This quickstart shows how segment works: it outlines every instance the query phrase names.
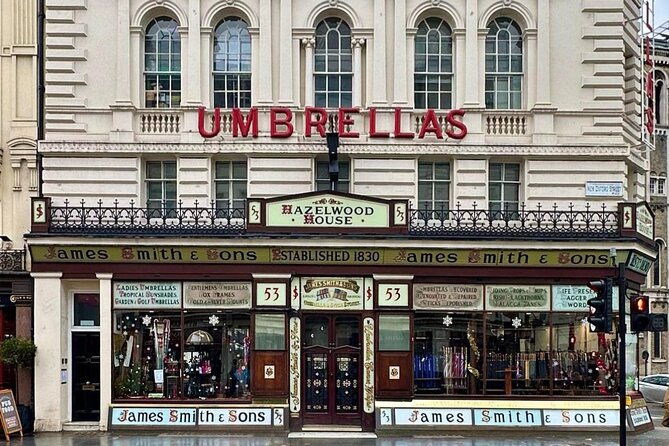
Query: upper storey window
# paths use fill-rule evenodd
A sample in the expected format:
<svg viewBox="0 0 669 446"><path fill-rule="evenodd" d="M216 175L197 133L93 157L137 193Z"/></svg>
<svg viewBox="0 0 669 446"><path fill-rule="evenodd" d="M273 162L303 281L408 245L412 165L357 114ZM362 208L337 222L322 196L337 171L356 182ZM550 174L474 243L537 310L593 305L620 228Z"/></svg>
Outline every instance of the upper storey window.
<svg viewBox="0 0 669 446"><path fill-rule="evenodd" d="M351 38L351 30L347 23L338 18L327 18L316 27L316 39L314 69L315 91L315 106L320 107L334 108L343 107L352 107L352 82L353 76Z"/></svg>
<svg viewBox="0 0 669 446"><path fill-rule="evenodd" d="M450 27L442 20L438 18L429 18L420 23L415 41L414 94L415 108L420 109L434 108L447 109L451 108L452 100L453 59L452 50L452 32Z"/></svg>
<svg viewBox="0 0 669 446"><path fill-rule="evenodd" d="M654 75L655 83L655 115L656 123L660 125L667 125L667 99L666 95L667 91L666 82L663 73L659 71L655 71Z"/></svg>
<svg viewBox="0 0 669 446"><path fill-rule="evenodd" d="M246 23L238 17L228 17L218 24L215 31L213 62L214 94L214 106L224 108L251 108L251 37Z"/></svg>
<svg viewBox="0 0 669 446"><path fill-rule="evenodd" d="M509 18L500 17L490 23L486 40L485 65L486 69L485 90L485 96L486 108L493 109L520 109L522 97L523 69L523 50L522 33L518 24Z"/></svg>
<svg viewBox="0 0 669 446"><path fill-rule="evenodd" d="M146 30L144 52L145 62L144 66L145 88L145 107L150 108L164 108L179 107L181 100L181 46L180 37L177 31L177 22L173 19L166 17L160 17L151 21Z"/></svg>

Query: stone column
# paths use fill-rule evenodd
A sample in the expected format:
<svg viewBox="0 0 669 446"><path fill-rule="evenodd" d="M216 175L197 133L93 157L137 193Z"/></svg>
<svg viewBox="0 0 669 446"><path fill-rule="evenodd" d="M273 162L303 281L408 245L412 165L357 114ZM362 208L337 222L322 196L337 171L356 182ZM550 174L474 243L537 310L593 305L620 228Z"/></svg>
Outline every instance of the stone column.
<svg viewBox="0 0 669 446"><path fill-rule="evenodd" d="M526 70L524 77L526 97L524 107L521 102L521 109L529 110L534 108L536 102L537 86L537 35L536 30L526 30L525 32L524 45L526 49L526 57L527 59L525 64Z"/></svg>
<svg viewBox="0 0 669 446"><path fill-rule="evenodd" d="M200 38L201 44L200 51L201 57L200 76L201 80L200 91L200 97L204 106L208 108L213 107L213 75L212 77L213 67L212 37L213 27L200 27Z"/></svg>
<svg viewBox="0 0 669 446"><path fill-rule="evenodd" d="M190 67L193 65L189 59L190 44L189 31L188 27L182 26L177 27L177 31L180 37L181 47L182 50L180 55L181 59L181 106L189 106L191 99L191 91L192 87L190 83ZM184 51L184 47L189 50ZM193 37L197 38L198 34ZM199 59L199 54L197 58ZM198 69L199 71L199 64Z"/></svg>
<svg viewBox="0 0 669 446"><path fill-rule="evenodd" d="M537 83L536 104L542 106L551 106L551 101L550 54L550 13L548 0L538 0L537 5L538 10L537 37Z"/></svg>
<svg viewBox="0 0 669 446"><path fill-rule="evenodd" d="M144 33L142 28L138 26L134 26L130 28L130 42L131 54L137 55L130 60L130 71L132 75L130 79L130 99L133 105L137 108L145 108L145 101L142 93L144 83L143 66L143 62L141 59L141 54L143 54L142 38Z"/></svg>
<svg viewBox="0 0 669 446"><path fill-rule="evenodd" d="M362 107L362 81L363 77L362 68L362 47L365 42L365 38L353 38L351 42L353 49L353 88L352 103L353 107Z"/></svg>
<svg viewBox="0 0 669 446"><path fill-rule="evenodd" d="M117 24L116 73L116 105L131 105L130 88L130 57L131 53L130 42L130 23L129 0L117 0Z"/></svg>
<svg viewBox="0 0 669 446"><path fill-rule="evenodd" d="M113 321L112 306L112 273L97 273L96 275L99 281L100 341L100 428L105 431L108 427L108 412L112 397L113 382L112 379L112 357L113 353L112 348Z"/></svg>
<svg viewBox="0 0 669 446"><path fill-rule="evenodd" d="M394 42L393 91L393 106L408 106L407 84L408 80L406 66L412 64L411 60L405 58L407 54L406 21L406 0L395 0L394 15Z"/></svg>
<svg viewBox="0 0 669 446"><path fill-rule="evenodd" d="M201 85L200 73L201 65L201 54L200 47L201 43L200 34L200 0L188 0L188 33L189 37L187 46L188 50L187 59L188 57L187 74L187 86L186 103L190 106L199 106L202 102L200 91Z"/></svg>
<svg viewBox="0 0 669 446"><path fill-rule="evenodd" d="M304 82L305 88L305 94L304 103L305 107L314 106L314 50L315 40L314 36L309 38L303 38L302 43L305 47L305 78Z"/></svg>
<svg viewBox="0 0 669 446"><path fill-rule="evenodd" d="M479 71L479 64L478 60L484 60L479 53L479 48L485 48L485 41L483 41L483 46L478 46L481 43L478 31L478 0L466 0L466 7L465 36L466 57L465 72L466 83L465 81L465 90L464 105L471 107L478 107L481 103L479 99L479 89L481 92L485 89L479 87L485 84L480 82Z"/></svg>
<svg viewBox="0 0 669 446"><path fill-rule="evenodd" d="M272 103L273 96L272 90L272 13L271 0L260 0L259 17L260 24L259 49L259 64L254 66L254 72L258 74L259 79L257 104L262 105L268 105Z"/></svg>
<svg viewBox="0 0 669 446"><path fill-rule="evenodd" d="M452 105L455 108L462 106L465 100L465 90L466 67L467 63L466 58L466 50L465 35L466 31L463 29L453 29L453 39L455 54L454 64L455 68L454 75L455 81L453 85L454 91Z"/></svg>
<svg viewBox="0 0 669 446"><path fill-rule="evenodd" d="M290 41L291 47L282 52L279 61L279 103L283 105L292 105L296 102L293 89L293 60L300 60L298 59L293 59L293 48L292 25L292 0L281 0L280 9L280 20L279 41L281 45L287 45Z"/></svg>
<svg viewBox="0 0 669 446"><path fill-rule="evenodd" d="M251 63L252 69L259 68L260 60L259 53L260 55L260 32L259 28L249 27L248 29L251 37L252 59ZM252 88L252 92L259 92L261 87L260 86L260 75L256 75L252 74L251 80ZM252 96L252 105L256 105L260 98L260 93L257 98Z"/></svg>
<svg viewBox="0 0 669 446"><path fill-rule="evenodd" d="M34 280L34 342L38 347L35 359L35 431L60 431L62 422L67 419L68 407L68 383L61 383L61 367L66 368L67 364L62 364L61 360L68 357L66 340L69 333L68 315L66 310L67 304L64 298L61 286L61 273L31 273Z"/></svg>
<svg viewBox="0 0 669 446"><path fill-rule="evenodd" d="M372 103L375 105L383 106L388 104L386 86L387 81L386 70L387 57L386 50L386 12L385 10L386 0L374 0L374 20L373 25L374 29L373 46L373 72L372 95Z"/></svg>

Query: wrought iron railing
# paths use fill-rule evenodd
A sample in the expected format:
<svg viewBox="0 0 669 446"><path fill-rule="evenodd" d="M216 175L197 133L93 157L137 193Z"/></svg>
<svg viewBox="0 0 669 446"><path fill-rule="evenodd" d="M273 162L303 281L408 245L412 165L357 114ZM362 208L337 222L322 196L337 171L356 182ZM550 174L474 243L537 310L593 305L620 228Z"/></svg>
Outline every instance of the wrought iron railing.
<svg viewBox="0 0 669 446"><path fill-rule="evenodd" d="M602 204L600 209L594 209L587 203L582 210L578 210L574 204L570 204L566 210L558 208L556 204L551 207L545 208L540 204L530 210L524 203L513 209L507 207L503 210L494 210L478 209L475 202L470 209L463 209L459 202L453 210L411 209L409 234L454 237L482 237L535 238L539 237L562 238L584 237L593 238L607 238L619 236L619 219L617 210L607 210L606 204Z"/></svg>
<svg viewBox="0 0 669 446"><path fill-rule="evenodd" d="M0 272L20 272L26 270L25 265L25 250L18 250L10 249L8 250L0 250Z"/></svg>
<svg viewBox="0 0 669 446"><path fill-rule="evenodd" d="M71 206L67 199L62 206L50 206L49 232L56 233L141 234L151 234L155 235L166 234L239 234L245 232L245 209L219 207L215 201L210 202L210 206L200 206L196 200L193 207L185 207L180 200L174 207L136 207L132 200L128 206L121 206L117 200L112 206L103 206L102 200L98 201L98 206L86 207L84 199L79 206Z"/></svg>
<svg viewBox="0 0 669 446"><path fill-rule="evenodd" d="M481 209L475 204L465 209L458 202L453 209L411 209L407 234L413 236L463 238L467 237L488 238L614 238L620 235L618 208L609 209L604 205L594 208L587 204L581 209L572 204L565 209L559 209L557 204L545 208L540 203L531 209L521 203L517 208L498 210ZM192 235L242 235L246 233L246 219L244 208L223 208L214 201L203 207L196 200L193 206L188 207L179 202L173 207L138 207L132 201L126 206L121 206L117 200L110 206L104 206L102 201L98 201L97 206L87 206L83 200L77 205L73 206L66 200L62 206L50 206L48 228L49 233L83 234Z"/></svg>

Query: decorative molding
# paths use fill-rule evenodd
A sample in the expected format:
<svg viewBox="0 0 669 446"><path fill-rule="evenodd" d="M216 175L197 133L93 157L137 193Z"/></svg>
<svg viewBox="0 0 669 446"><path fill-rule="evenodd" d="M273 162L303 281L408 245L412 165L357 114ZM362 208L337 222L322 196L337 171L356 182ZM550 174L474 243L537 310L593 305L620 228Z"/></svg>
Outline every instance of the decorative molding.
<svg viewBox="0 0 669 446"><path fill-rule="evenodd" d="M40 152L46 154L71 153L109 154L130 153L134 154L143 153L198 154L243 153L253 154L266 153L291 153L314 154L323 152L326 143L284 142L280 143L276 142L261 143L249 142L189 143L117 143L95 142L53 142L43 141L39 143ZM370 154L395 154L413 156L424 154L467 155L500 155L517 156L536 155L581 157L596 156L617 156L626 157L630 156L630 148L625 146L549 145L545 146L533 145L475 145L440 143L394 144L382 144L344 144L339 149L340 153L363 155Z"/></svg>

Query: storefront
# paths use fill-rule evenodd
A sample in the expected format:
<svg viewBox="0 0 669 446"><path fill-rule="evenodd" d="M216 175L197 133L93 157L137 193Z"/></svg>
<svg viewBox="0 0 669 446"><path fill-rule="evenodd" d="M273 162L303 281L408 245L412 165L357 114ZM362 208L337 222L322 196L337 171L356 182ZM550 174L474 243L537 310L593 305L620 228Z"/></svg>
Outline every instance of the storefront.
<svg viewBox="0 0 669 446"><path fill-rule="evenodd" d="M622 237L618 240L482 241L423 239L408 236L389 211L384 222L376 205L395 211L405 203L329 194L308 194L313 203L336 198L351 205L354 230L356 217L373 227L360 234L326 235L330 230L321 228L322 234L281 234L303 197L283 197L270 202L259 201L262 230L247 238L83 238L64 236L30 238L37 291L58 282L61 296L73 296L73 325L57 329L99 338L86 344L99 351L99 413L101 425L108 429L165 427L186 428L305 430L317 425L346 426L368 431L464 428L468 427L617 428L617 347L614 334L589 333L587 302L593 292L585 285L591 280L615 276L617 263L628 262L626 279L632 288L643 280L653 251L642 238ZM71 367L71 395L62 395L71 405L80 381L82 391L96 392L94 380L77 378L76 366ZM76 309L83 298L98 303L99 317ZM319 211L302 207L299 211L317 217ZM41 310L38 321L56 317ZM272 213L276 204L284 220Z"/></svg>

